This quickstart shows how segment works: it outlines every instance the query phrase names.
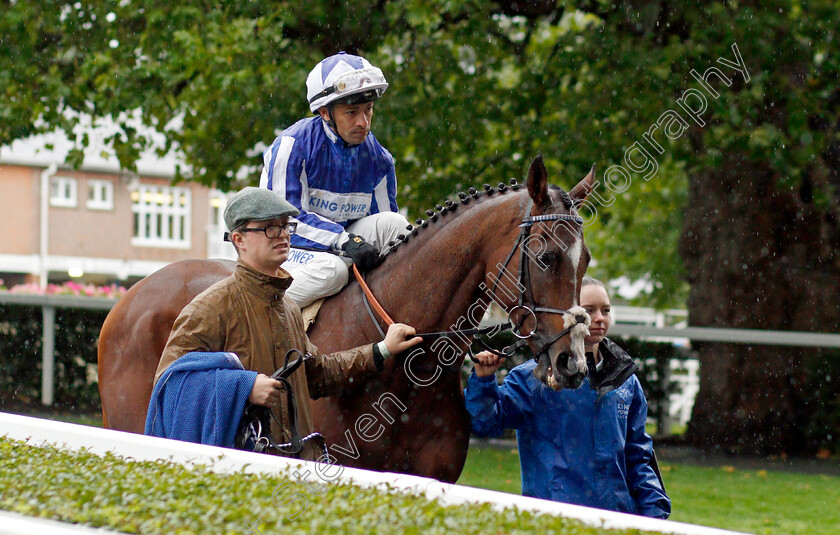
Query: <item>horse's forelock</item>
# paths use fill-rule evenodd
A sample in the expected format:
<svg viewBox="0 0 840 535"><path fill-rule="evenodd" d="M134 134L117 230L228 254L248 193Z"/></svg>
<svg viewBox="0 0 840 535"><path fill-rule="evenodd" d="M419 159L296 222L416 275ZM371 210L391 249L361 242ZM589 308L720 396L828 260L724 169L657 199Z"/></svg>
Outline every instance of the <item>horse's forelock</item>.
<svg viewBox="0 0 840 535"><path fill-rule="evenodd" d="M549 190L555 194L559 198L562 203L564 208L570 211L575 207L575 204L571 197L568 193L558 186L554 185L549 185Z"/></svg>

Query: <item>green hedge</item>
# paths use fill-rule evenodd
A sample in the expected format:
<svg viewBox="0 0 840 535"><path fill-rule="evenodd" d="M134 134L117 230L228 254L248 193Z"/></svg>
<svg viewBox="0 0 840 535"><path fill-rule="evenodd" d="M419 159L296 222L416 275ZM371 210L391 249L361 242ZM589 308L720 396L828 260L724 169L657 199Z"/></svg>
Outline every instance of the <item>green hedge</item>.
<svg viewBox="0 0 840 535"><path fill-rule="evenodd" d="M447 506L407 493L363 488L344 483L321 484L315 475L306 476L309 487L285 473L269 476L242 473L217 474L200 465L188 468L169 462L130 462L110 454L102 457L86 452L74 452L51 447L37 447L0 437L0 508L27 515L108 528L130 533L158 534L191 533L236 534L259 533L369 534L532 533L582 535L639 533L635 530L607 530L583 525L578 521L508 509L496 512L489 504Z"/></svg>
<svg viewBox="0 0 840 535"><path fill-rule="evenodd" d="M107 311L65 308L56 308L55 367L55 400L57 409L84 412L99 411L100 403L96 381L97 342L100 329L107 315ZM16 410L22 406L39 407L41 386L41 353L42 319L40 306L0 305L0 359L4 369L0 377L0 410ZM817 449L823 448L840 455L840 350L809 350L807 364L807 398L801 400L802 406L808 409L802 423L806 430L806 439ZM676 383L662 381L669 359L688 359L688 352L669 343L644 342L630 337L616 340L641 365L638 374L647 395L650 417L657 423L661 421L664 400L674 391ZM502 369L508 369L530 358L528 351L507 360ZM500 347L514 341L512 335L499 334L493 340L493 347ZM471 371L471 364L465 363L464 373Z"/></svg>
<svg viewBox="0 0 840 535"><path fill-rule="evenodd" d="M55 365L55 408L88 412L100 410L101 406L95 378L98 335L108 311L63 308L57 308L56 312ZM0 356L3 362L3 373L0 377L0 410L21 405L37 406L40 401L41 375L42 315L40 306L5 305L0 321ZM632 340L618 340L641 365L639 375L648 397L651 417L659 422L661 399L673 392L674 384L665 385L658 379L663 377L661 371L670 358L685 358L685 353L666 343L648 343ZM509 369L531 357L526 352L509 360L502 369ZM493 345L498 347L514 341L512 335L499 334L494 338ZM471 371L471 364L466 363L465 372Z"/></svg>
<svg viewBox="0 0 840 535"><path fill-rule="evenodd" d="M108 311L66 308L57 308L55 316L55 388L54 392L56 408L81 411L96 411L101 407L96 380L97 344L100 330ZM20 305L0 305L0 358L3 364L3 371L0 377L0 411L25 405L39 406L41 395L42 346L42 316L41 307Z"/></svg>

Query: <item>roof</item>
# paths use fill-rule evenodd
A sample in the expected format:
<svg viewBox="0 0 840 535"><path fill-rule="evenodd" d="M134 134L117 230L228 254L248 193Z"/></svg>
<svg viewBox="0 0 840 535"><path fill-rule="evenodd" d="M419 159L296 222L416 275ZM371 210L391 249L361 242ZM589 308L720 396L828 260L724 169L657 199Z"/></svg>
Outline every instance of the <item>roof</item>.
<svg viewBox="0 0 840 535"><path fill-rule="evenodd" d="M55 164L60 167L64 166L69 152L74 148L76 139L80 140L87 133L89 145L84 151L84 159L81 169L90 171L118 173L123 171L112 147L106 143L106 139L121 131L119 125L112 118L98 119L95 124L90 116L74 114L79 119L73 131L73 139L61 130L33 136L15 141L8 145L0 147L0 164L46 167ZM191 174L191 169L185 162L183 153L179 150L172 150L163 157L157 155L156 150L165 147L165 136L141 122L139 109L128 116L126 123L138 130L139 134L151 140L152 147L143 152L136 163L138 174L145 175L172 177L176 172L176 166L180 165L181 173L187 175ZM128 113L120 118L125 119Z"/></svg>

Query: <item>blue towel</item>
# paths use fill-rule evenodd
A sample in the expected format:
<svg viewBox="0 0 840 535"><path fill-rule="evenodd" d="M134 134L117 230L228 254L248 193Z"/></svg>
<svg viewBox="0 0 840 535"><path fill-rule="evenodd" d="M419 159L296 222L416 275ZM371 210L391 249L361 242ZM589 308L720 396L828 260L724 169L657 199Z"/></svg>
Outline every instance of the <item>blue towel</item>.
<svg viewBox="0 0 840 535"><path fill-rule="evenodd" d="M164 372L155 386L149 404L144 433L147 435L225 447L234 447L235 434L258 372L245 370L235 354L226 352L190 352L173 362Z"/></svg>

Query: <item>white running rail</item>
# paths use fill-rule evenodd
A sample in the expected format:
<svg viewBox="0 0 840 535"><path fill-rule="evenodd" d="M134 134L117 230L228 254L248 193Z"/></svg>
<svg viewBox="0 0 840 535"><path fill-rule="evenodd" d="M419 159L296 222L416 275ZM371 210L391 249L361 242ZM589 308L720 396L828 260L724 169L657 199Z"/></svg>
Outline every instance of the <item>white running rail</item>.
<svg viewBox="0 0 840 535"><path fill-rule="evenodd" d="M112 452L128 460L147 461L162 459L187 465L202 464L219 473L232 473L244 470L250 473L276 474L289 468L308 467L315 471L315 463L241 451L164 439L98 428L9 414L0 412L0 436L27 441L32 445L51 444L71 449L87 448L93 454ZM384 488L386 484L395 489L421 495L445 505L476 503L489 503L499 510L514 507L524 510L576 519L586 524L611 529L634 529L684 535L733 535L737 532L682 523L654 519L463 486L443 483L429 478L393 473L385 473L345 467L336 479L365 487ZM0 534L17 533L4 531L0 523Z"/></svg>

